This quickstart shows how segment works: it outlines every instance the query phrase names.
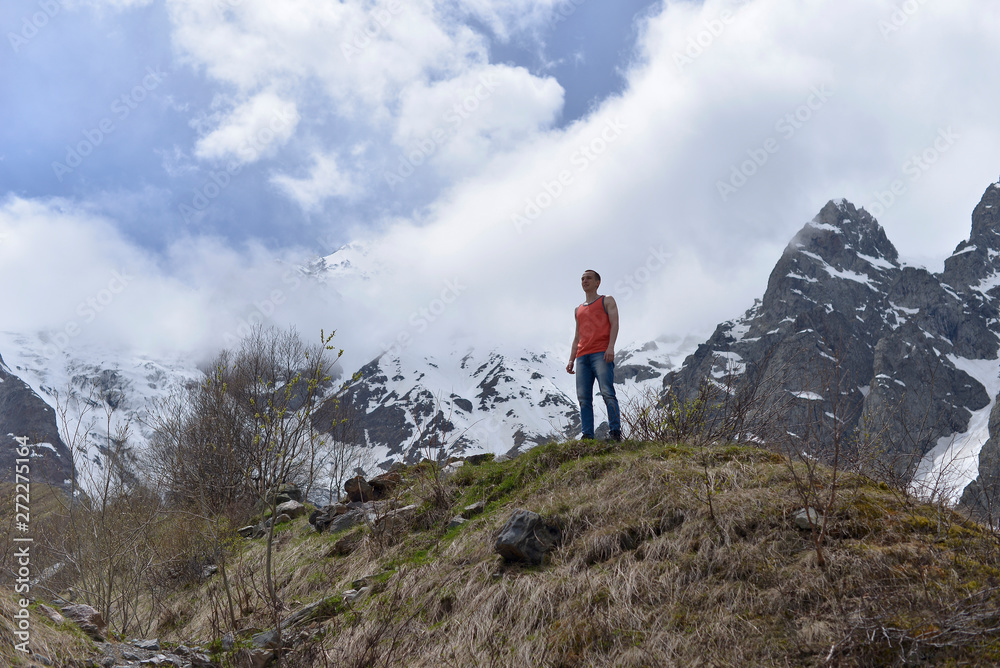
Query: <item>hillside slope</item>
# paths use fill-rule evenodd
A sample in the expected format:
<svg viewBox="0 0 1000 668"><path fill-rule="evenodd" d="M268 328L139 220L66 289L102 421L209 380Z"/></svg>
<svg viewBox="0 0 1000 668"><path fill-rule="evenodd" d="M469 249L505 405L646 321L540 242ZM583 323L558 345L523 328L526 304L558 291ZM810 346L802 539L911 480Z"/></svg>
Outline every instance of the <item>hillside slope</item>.
<svg viewBox="0 0 1000 668"><path fill-rule="evenodd" d="M316 533L304 518L280 525L276 538L276 570L286 616L321 602L307 621L286 628L284 666L463 666L610 666L693 665L737 666L868 665L988 665L1000 660L1000 563L996 535L950 511L915 501L899 491L857 475L841 475L828 517L827 536L818 553L812 531L797 528L792 516L802 505L802 469L773 452L738 446L707 448L632 442L572 442L539 446L512 460L464 466L442 479L426 466L407 469L397 504L419 504L407 521L379 533L362 524L338 533ZM161 640L199 642L216 650L216 660L251 657L252 636L273 626L260 594L263 543L259 539L243 541L227 565L240 608L236 647L221 653L225 599L219 575L179 591L168 602L155 631ZM535 511L559 526L563 540L538 567L504 562L492 549L499 530L516 507ZM475 501L486 502L485 511L460 527L448 529L449 520ZM831 489L831 471L822 468L814 486L825 499ZM346 602L366 586L368 595Z"/></svg>

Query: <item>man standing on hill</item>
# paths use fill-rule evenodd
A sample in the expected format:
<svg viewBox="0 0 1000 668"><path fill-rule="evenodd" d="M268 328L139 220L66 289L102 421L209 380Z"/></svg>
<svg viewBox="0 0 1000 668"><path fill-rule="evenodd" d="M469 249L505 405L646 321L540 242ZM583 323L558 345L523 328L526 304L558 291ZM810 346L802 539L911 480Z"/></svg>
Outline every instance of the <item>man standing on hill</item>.
<svg viewBox="0 0 1000 668"><path fill-rule="evenodd" d="M607 408L611 441L621 441L620 410L613 385L614 367L614 347L619 329L619 315L614 297L597 295L601 279L595 270L586 270L580 278L586 301L575 309L576 328L571 350L571 357L566 367L567 373L576 374L577 393L580 406L583 439L594 439L593 387L595 377Z"/></svg>

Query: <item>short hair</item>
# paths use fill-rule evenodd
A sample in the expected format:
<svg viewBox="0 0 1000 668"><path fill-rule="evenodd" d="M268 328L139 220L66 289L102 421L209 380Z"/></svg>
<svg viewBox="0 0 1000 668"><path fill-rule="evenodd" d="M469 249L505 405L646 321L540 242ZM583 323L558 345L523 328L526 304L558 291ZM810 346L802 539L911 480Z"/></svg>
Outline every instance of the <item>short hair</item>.
<svg viewBox="0 0 1000 668"><path fill-rule="evenodd" d="M584 273L588 272L592 273L598 282L601 282L601 278L599 273L592 269L586 269Z"/></svg>

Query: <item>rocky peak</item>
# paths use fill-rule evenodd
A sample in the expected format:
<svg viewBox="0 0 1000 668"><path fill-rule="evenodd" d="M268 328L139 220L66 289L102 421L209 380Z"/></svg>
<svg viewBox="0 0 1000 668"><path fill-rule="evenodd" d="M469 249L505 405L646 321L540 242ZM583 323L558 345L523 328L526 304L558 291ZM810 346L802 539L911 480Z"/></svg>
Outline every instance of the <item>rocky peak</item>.
<svg viewBox="0 0 1000 668"><path fill-rule="evenodd" d="M941 276L942 280L960 292L980 292L994 298L1000 296L997 288L1000 281L995 280L1000 273L1000 201L1000 184L991 184L986 190L972 214L972 229L969 239L958 244L952 255L945 260L945 267Z"/></svg>
<svg viewBox="0 0 1000 668"><path fill-rule="evenodd" d="M869 264L881 265L886 264L898 265L898 253L877 221L864 209L858 209L851 203L842 199L829 201L812 221L808 222L789 244L784 253L805 252L818 255L833 267L840 269L857 264L858 257Z"/></svg>

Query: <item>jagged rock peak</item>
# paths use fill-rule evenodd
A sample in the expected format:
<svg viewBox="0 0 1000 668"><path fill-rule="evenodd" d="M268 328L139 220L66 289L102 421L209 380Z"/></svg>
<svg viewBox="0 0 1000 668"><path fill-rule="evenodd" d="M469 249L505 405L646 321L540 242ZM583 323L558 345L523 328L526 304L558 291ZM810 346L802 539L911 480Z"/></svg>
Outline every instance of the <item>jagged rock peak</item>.
<svg viewBox="0 0 1000 668"><path fill-rule="evenodd" d="M838 266L849 256L848 264L852 264L855 256L861 256L877 265L887 262L898 267L898 252L885 234L884 230L869 212L857 208L846 199L830 200L812 221L808 222L790 242L785 250L785 254L804 251L819 255L831 265Z"/></svg>
<svg viewBox="0 0 1000 668"><path fill-rule="evenodd" d="M973 243L980 241L984 241L991 247L995 248L1000 247L1000 184L994 183L989 186L984 193L979 203L974 210L972 216L972 229L970 239Z"/></svg>
<svg viewBox="0 0 1000 668"><path fill-rule="evenodd" d="M993 183L987 188L972 215L972 227L969 239L958 244L951 256L945 260L942 280L960 291L970 289L982 292L996 292L998 282L996 278L1000 269L1000 207L1000 184Z"/></svg>

